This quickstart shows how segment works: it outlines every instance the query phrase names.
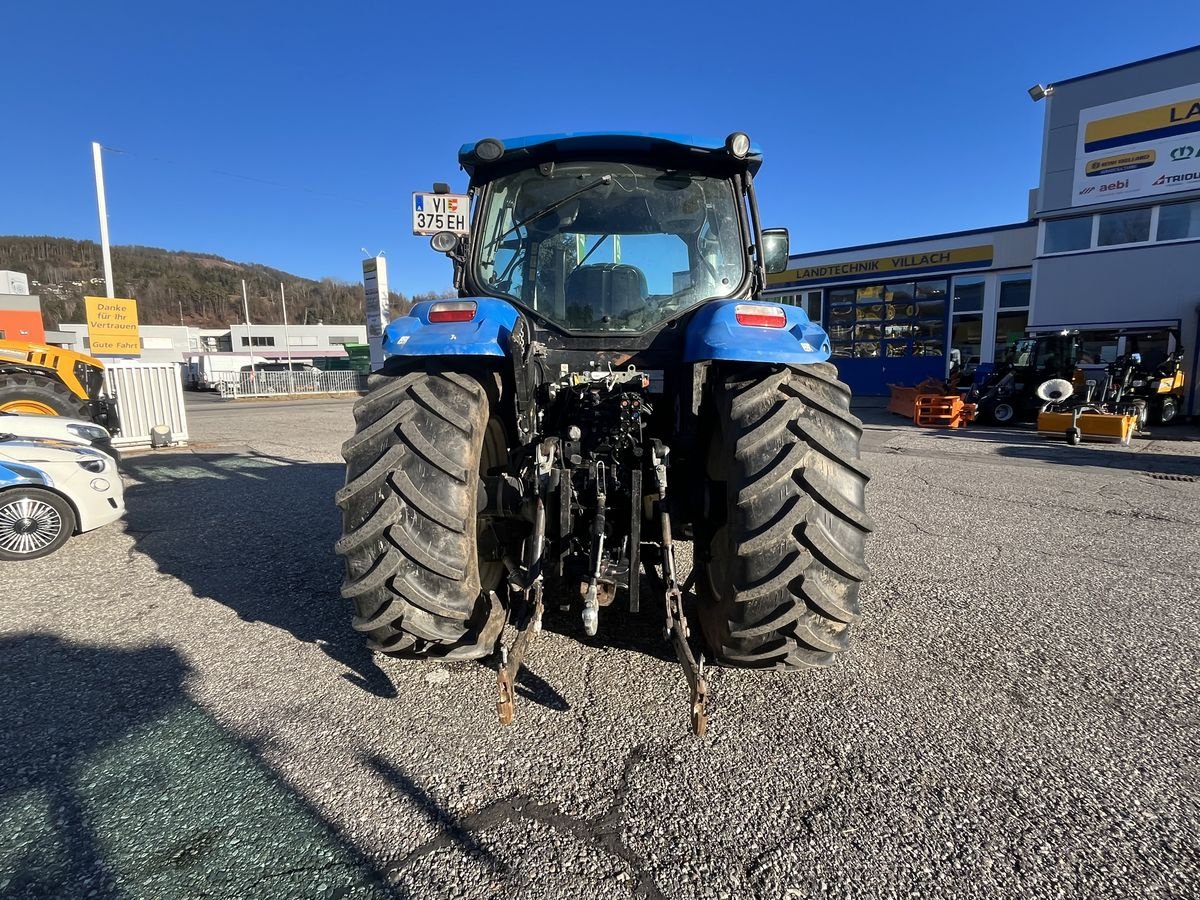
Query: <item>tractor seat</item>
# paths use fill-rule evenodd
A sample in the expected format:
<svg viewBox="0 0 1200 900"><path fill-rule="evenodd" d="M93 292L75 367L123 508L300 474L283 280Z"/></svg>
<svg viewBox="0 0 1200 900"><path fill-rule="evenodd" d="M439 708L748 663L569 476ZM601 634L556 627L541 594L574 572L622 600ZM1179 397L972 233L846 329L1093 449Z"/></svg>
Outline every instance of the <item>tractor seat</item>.
<svg viewBox="0 0 1200 900"><path fill-rule="evenodd" d="M582 265L568 276L565 285L565 297L569 317L581 326L597 323L608 317L615 319L644 308L648 292L645 274L635 266L617 263Z"/></svg>

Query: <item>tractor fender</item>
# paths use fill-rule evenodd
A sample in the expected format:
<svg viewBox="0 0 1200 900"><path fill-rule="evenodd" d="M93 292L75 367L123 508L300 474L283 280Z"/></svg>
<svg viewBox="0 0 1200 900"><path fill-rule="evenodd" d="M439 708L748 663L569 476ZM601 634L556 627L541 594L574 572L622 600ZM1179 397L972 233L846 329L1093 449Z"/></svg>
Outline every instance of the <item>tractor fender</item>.
<svg viewBox="0 0 1200 900"><path fill-rule="evenodd" d="M699 309L689 322L685 335L684 363L718 360L808 365L827 361L831 355L830 341L824 330L810 320L804 310L792 306L732 299L710 302ZM755 305L784 309L787 323L782 327L768 327L738 324L734 309L740 305Z"/></svg>
<svg viewBox="0 0 1200 900"><path fill-rule="evenodd" d="M443 356L487 356L502 357L507 355L510 335L519 315L515 307L504 301L494 298L454 298L455 301L473 301L477 306L472 320L459 322L429 322L430 308L439 301L424 301L414 305L408 314L389 323L384 332L383 349L390 356L412 357Z"/></svg>

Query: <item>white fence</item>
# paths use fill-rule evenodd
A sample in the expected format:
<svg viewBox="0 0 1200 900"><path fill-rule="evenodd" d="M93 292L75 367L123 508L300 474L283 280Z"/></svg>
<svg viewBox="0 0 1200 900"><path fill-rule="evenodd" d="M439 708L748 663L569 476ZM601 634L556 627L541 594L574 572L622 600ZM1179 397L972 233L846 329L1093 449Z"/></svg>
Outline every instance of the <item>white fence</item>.
<svg viewBox="0 0 1200 900"><path fill-rule="evenodd" d="M352 371L303 371L299 372L277 371L246 371L231 374L218 383L218 390L224 397L246 397L314 394L329 393L360 393L366 390L367 375Z"/></svg>
<svg viewBox="0 0 1200 900"><path fill-rule="evenodd" d="M114 444L120 447L149 445L151 441L150 432L155 425L168 425L175 441L185 442L189 439L179 363L148 363L122 362L105 365L106 386L111 397L115 393L120 424L120 435L114 439Z"/></svg>

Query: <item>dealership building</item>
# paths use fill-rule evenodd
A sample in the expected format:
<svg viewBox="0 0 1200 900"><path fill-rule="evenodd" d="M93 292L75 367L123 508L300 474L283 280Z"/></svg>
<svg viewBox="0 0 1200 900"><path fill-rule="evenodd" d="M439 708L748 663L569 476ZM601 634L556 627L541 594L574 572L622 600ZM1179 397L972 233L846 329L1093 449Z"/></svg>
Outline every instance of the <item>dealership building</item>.
<svg viewBox="0 0 1200 900"><path fill-rule="evenodd" d="M1120 353L1137 351L1150 361L1182 346L1189 391L1183 411L1198 414L1197 325L1200 318L1200 47L1196 47L1032 89L1029 93L1044 104L1045 123L1039 184L1028 196L1028 221L791 256L787 271L769 277L769 297L801 306L827 329L841 376L861 395L884 395L888 384L915 384L928 377L944 378L952 362L989 364L1001 359L1008 345L1028 332L1079 330L1088 362L1112 362Z"/></svg>

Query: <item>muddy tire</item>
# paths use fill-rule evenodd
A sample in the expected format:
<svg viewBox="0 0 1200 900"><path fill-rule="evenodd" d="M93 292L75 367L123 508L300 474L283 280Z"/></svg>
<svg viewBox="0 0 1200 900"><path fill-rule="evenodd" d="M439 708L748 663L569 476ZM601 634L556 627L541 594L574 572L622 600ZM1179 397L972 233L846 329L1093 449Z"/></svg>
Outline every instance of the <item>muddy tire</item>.
<svg viewBox="0 0 1200 900"><path fill-rule="evenodd" d="M88 420L90 416L88 401L79 399L60 381L54 378L34 373L14 373L0 376L0 411L30 414L53 415Z"/></svg>
<svg viewBox="0 0 1200 900"><path fill-rule="evenodd" d="M503 428L490 411L499 394L495 384L461 372L402 372L371 376L367 395L355 405L356 433L342 448L346 464L346 483L335 500L343 512L343 535L334 548L345 561L346 574L341 593L355 605L354 627L365 634L370 647L384 652L475 659L491 653L508 615L498 597L503 567L484 563L484 584L478 554L477 517L481 469L504 465L507 459Z"/></svg>
<svg viewBox="0 0 1200 900"><path fill-rule="evenodd" d="M706 643L719 662L738 667L785 668L828 665L847 646L849 626L860 618L859 587L868 574L864 550L872 524L863 507L868 474L859 462L861 422L849 412L850 390L838 380L835 366L826 363L806 367L752 366L726 375L715 385L706 462L706 504L713 521L698 555L699 620Z"/></svg>

